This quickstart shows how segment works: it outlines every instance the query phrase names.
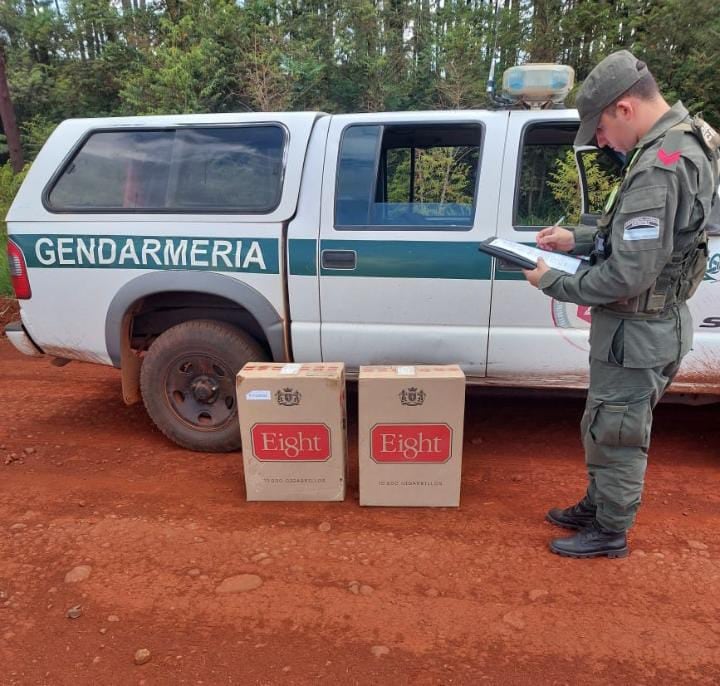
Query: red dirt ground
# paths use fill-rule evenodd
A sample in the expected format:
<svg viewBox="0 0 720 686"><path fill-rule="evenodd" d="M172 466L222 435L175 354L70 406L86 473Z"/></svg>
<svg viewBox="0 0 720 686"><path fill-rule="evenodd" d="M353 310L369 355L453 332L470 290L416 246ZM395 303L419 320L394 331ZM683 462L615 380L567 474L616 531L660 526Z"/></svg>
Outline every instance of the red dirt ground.
<svg viewBox="0 0 720 686"><path fill-rule="evenodd" d="M583 493L584 477L578 434L582 400L468 394L462 504L459 510L359 508L356 471L351 472L349 498L343 503L246 503L240 454L204 455L175 448L153 427L141 406L123 406L117 370L75 363L56 369L45 359L24 358L0 338L0 681L2 685L302 684L716 684L720 682L720 432L717 407L662 406L658 409L644 505L631 537L632 555L624 560L569 560L548 553L547 540L564 532L542 521L547 507L571 503ZM217 595L221 580L236 574L257 574L263 585L245 593ZM68 584L64 576L79 564L92 567L88 579ZM144 647L152 653L148 664L134 665L134 653ZM356 463L355 426L351 421L351 465ZM80 618L66 618L68 608L82 605ZM356 396L350 394L350 418L356 414Z"/></svg>

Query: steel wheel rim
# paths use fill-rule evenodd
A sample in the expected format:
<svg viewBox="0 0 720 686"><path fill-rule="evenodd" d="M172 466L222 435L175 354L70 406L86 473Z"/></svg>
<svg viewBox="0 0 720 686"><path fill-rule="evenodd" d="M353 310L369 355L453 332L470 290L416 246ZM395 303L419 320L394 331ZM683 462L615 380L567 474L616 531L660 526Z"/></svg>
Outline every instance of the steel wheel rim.
<svg viewBox="0 0 720 686"><path fill-rule="evenodd" d="M225 362L215 355L198 351L183 354L176 357L168 367L164 385L166 403L176 417L184 424L195 430L210 432L220 430L236 416L235 375Z"/></svg>

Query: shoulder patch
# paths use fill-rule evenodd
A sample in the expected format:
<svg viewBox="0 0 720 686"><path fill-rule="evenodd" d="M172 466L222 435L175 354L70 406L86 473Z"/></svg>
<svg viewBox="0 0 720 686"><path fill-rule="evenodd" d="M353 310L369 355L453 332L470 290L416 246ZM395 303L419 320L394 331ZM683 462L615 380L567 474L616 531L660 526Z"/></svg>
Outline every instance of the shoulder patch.
<svg viewBox="0 0 720 686"><path fill-rule="evenodd" d="M657 157L660 162L665 166L669 167L674 165L680 160L681 154L680 150L669 152L664 149L665 148L660 148L657 153Z"/></svg>
<svg viewBox="0 0 720 686"><path fill-rule="evenodd" d="M627 241L646 240L656 239L660 237L660 218L653 216L636 217L625 222L623 228L623 240Z"/></svg>

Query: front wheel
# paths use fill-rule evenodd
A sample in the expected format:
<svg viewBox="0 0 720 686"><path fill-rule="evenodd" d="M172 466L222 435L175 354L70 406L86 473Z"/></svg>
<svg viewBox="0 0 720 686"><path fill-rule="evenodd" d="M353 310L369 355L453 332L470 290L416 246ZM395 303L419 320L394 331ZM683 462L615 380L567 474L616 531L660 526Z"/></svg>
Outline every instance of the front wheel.
<svg viewBox="0 0 720 686"><path fill-rule="evenodd" d="M140 382L141 393L147 412L158 428L169 438L180 446L193 450L207 452L224 452L239 449L241 445L236 396L236 374L248 361L266 361L267 355L253 338L229 324L210 320L194 320L171 327L154 341L143 361Z"/></svg>

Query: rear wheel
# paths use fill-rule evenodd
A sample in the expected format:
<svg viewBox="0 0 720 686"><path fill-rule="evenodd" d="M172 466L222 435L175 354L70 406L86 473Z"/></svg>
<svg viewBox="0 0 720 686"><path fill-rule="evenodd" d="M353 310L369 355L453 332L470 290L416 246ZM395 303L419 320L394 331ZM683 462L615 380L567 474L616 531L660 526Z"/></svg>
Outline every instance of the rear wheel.
<svg viewBox="0 0 720 686"><path fill-rule="evenodd" d="M153 343L143 361L140 380L142 397L149 415L160 430L170 439L183 447L203 452L225 452L240 448L240 429L238 420L235 381L237 372L249 361L264 361L268 356L253 338L229 324L210 320L195 320L176 325L161 334Z"/></svg>

